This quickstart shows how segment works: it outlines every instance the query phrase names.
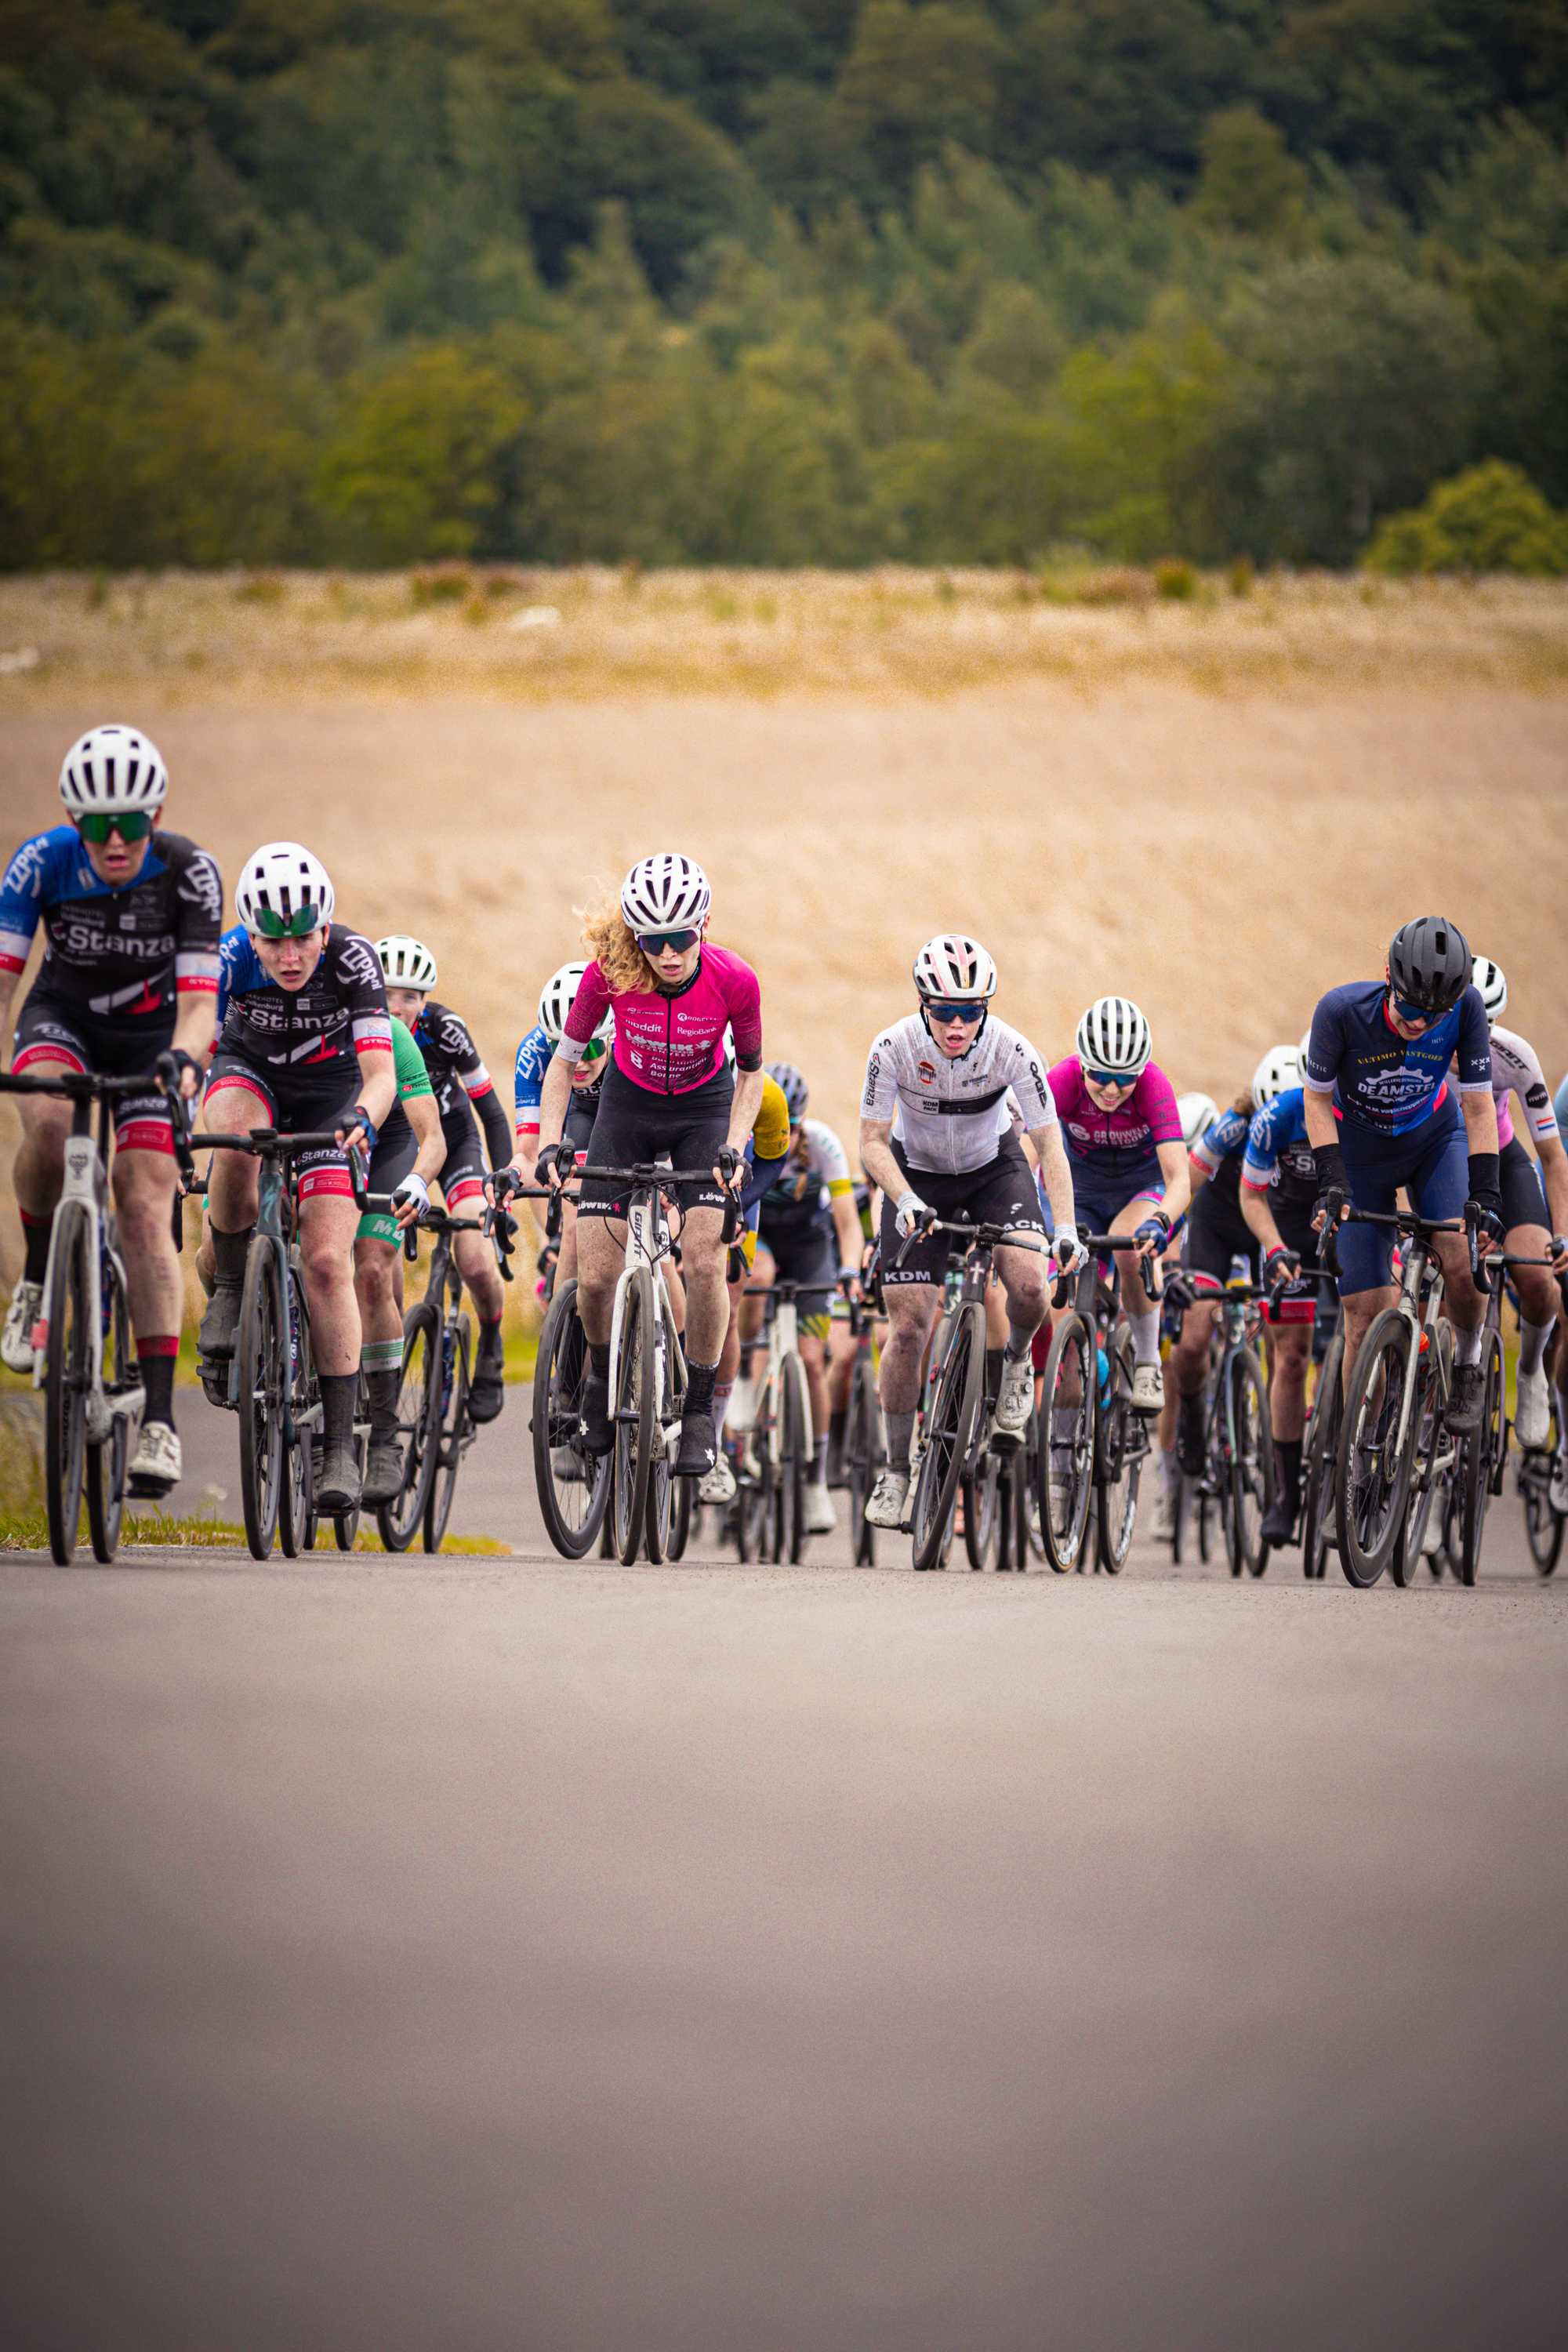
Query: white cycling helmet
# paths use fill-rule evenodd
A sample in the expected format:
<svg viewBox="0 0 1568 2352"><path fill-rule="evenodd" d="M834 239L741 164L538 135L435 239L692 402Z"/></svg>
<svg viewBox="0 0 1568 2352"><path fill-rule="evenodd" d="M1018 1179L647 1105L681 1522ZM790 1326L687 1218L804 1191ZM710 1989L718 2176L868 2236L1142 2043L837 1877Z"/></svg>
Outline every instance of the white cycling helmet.
<svg viewBox="0 0 1568 2352"><path fill-rule="evenodd" d="M1100 999L1083 1013L1076 1031L1075 1048L1081 1066L1087 1070L1113 1072L1121 1076L1136 1078L1152 1059L1152 1037L1146 1018L1132 1001L1117 996Z"/></svg>
<svg viewBox="0 0 1568 2352"><path fill-rule="evenodd" d="M538 1020L552 1047L559 1045L571 1008L588 966L584 961L573 961L561 966L546 983L538 1003ZM607 1043L614 1034L614 1013L607 1010L594 1034Z"/></svg>
<svg viewBox="0 0 1568 2352"><path fill-rule="evenodd" d="M1303 1035L1297 1049L1299 1063L1304 1071L1311 1039L1311 1030L1310 1026L1308 1030Z"/></svg>
<svg viewBox="0 0 1568 2352"><path fill-rule="evenodd" d="M167 788L167 773L163 758L149 738L135 729L110 723L89 730L68 751L62 764L58 788L63 803L70 815L156 808L163 803Z"/></svg>
<svg viewBox="0 0 1568 2352"><path fill-rule="evenodd" d="M1201 1092L1189 1092L1177 1097L1177 1108L1186 1148L1190 1151L1218 1117L1217 1106L1211 1097Z"/></svg>
<svg viewBox="0 0 1568 2352"><path fill-rule="evenodd" d="M439 974L432 953L421 941L407 935L390 935L374 943L386 985L426 992L435 987Z"/></svg>
<svg viewBox="0 0 1568 2352"><path fill-rule="evenodd" d="M961 934L943 934L927 940L917 955L911 971L917 992L923 1000L987 1002L994 995L998 982L997 970L988 952L973 938Z"/></svg>
<svg viewBox="0 0 1568 2352"><path fill-rule="evenodd" d="M710 908L710 888L705 874L694 860L677 853L662 853L641 859L626 875L620 896L621 912L635 936L701 925Z"/></svg>
<svg viewBox="0 0 1568 2352"><path fill-rule="evenodd" d="M1259 1108L1301 1083L1300 1048L1287 1043L1271 1049L1259 1064L1253 1076L1251 1089L1255 1105Z"/></svg>
<svg viewBox="0 0 1568 2352"><path fill-rule="evenodd" d="M1480 991L1489 1026L1493 1024L1506 1009L1508 995L1506 978L1501 970L1489 959L1477 955L1473 960L1472 974L1474 985Z"/></svg>
<svg viewBox="0 0 1568 2352"><path fill-rule="evenodd" d="M290 928L307 907L315 911L318 927L331 921L335 901L331 882L321 862L297 843L279 842L263 845L246 862L236 893L236 908L247 929L275 937Z"/></svg>

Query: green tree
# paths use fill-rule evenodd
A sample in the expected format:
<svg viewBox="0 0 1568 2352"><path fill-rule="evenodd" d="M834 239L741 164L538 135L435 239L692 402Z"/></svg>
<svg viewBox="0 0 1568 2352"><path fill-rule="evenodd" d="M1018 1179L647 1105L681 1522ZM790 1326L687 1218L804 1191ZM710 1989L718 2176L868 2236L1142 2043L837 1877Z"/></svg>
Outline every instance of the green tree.
<svg viewBox="0 0 1568 2352"><path fill-rule="evenodd" d="M1203 167L1194 199L1194 216L1216 226L1273 241L1300 228L1310 179L1304 168L1289 153L1279 129L1251 107L1217 111L1205 126L1200 142Z"/></svg>
<svg viewBox="0 0 1568 2352"><path fill-rule="evenodd" d="M457 342L416 351L346 390L343 418L321 457L315 479L315 499L332 529L334 547L352 562L389 565L470 553L485 536L498 532L506 497L503 459L527 422L527 405L498 369Z"/></svg>
<svg viewBox="0 0 1568 2352"><path fill-rule="evenodd" d="M838 93L844 114L887 186L907 193L918 166L950 144L982 153L989 146L1005 48L995 28L981 12L935 0L913 8L903 0L868 0L839 80Z"/></svg>
<svg viewBox="0 0 1568 2352"><path fill-rule="evenodd" d="M1419 510L1389 518L1378 530L1363 560L1369 568L1394 574L1464 570L1558 575L1568 571L1568 515L1555 513L1538 489L1517 467L1492 459L1437 486Z"/></svg>

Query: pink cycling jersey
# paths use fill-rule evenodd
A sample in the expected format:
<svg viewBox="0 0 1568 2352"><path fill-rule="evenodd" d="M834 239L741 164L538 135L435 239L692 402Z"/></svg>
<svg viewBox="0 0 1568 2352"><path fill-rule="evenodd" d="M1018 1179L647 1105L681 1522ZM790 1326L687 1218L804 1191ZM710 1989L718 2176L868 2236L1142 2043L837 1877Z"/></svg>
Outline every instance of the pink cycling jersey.
<svg viewBox="0 0 1568 2352"><path fill-rule="evenodd" d="M1049 1071L1049 1084L1062 1126L1065 1145L1073 1158L1112 1176L1123 1173L1134 1163L1157 1160L1157 1146L1184 1139L1175 1095L1166 1076L1153 1064L1146 1065L1131 1094L1113 1110L1102 1110L1089 1096L1079 1057L1074 1055L1058 1063Z"/></svg>
<svg viewBox="0 0 1568 2352"><path fill-rule="evenodd" d="M722 1067L725 1029L732 1031L737 1059L743 1067L759 1066L762 1043L759 982L753 971L737 954L704 944L694 976L676 993L639 989L613 993L598 961L589 962L573 1003L556 1055L576 1063L608 1009L615 1020L614 1063L626 1078L651 1092L682 1095L702 1085Z"/></svg>

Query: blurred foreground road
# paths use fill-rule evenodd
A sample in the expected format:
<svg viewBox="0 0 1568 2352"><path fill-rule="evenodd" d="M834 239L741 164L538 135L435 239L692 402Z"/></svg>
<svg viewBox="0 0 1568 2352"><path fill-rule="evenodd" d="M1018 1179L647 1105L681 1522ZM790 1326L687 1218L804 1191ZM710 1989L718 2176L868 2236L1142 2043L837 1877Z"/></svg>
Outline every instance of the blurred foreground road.
<svg viewBox="0 0 1568 2352"><path fill-rule="evenodd" d="M532 1555L513 1559L133 1554L111 1570L0 1559L0 2059L5 2085L0 2332L7 2347L589 2348L601 2352L1000 2352L1049 2347L1559 2347L1568 2330L1568 1874L1563 1865L1568 1594L1528 1570L1512 1493L1496 1506L1480 1588L1306 1588L1291 1554L1256 1586L1139 1552L1121 1580L883 1570L571 1568L543 1557L528 1487L524 1394L466 1468L470 1517ZM232 1430L181 1397L194 1496L231 1461Z"/></svg>

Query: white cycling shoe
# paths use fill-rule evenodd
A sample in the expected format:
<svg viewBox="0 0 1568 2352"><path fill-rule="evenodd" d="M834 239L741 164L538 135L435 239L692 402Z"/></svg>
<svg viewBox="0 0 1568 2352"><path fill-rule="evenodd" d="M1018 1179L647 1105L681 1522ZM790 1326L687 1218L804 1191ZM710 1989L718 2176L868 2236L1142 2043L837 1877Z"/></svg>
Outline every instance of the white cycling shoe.
<svg viewBox="0 0 1568 2352"><path fill-rule="evenodd" d="M1162 1369L1158 1361L1135 1364L1131 1381L1131 1402L1132 1410L1139 1412L1157 1413L1163 1409L1164 1394Z"/></svg>
<svg viewBox="0 0 1568 2352"><path fill-rule="evenodd" d="M1521 1371L1518 1377L1514 1433L1521 1448L1527 1450L1538 1450L1545 1445L1550 1433L1551 1409L1545 1371L1538 1367L1534 1372L1527 1374Z"/></svg>
<svg viewBox="0 0 1568 2352"><path fill-rule="evenodd" d="M885 1467L879 1474L872 1492L865 1507L864 1517L867 1524L896 1531L902 1525L906 1501L910 1487L910 1475Z"/></svg>
<svg viewBox="0 0 1568 2352"><path fill-rule="evenodd" d="M1005 1359L1001 1384L994 1416L994 1439L1001 1440L1005 1447L1016 1447L1025 1433L1034 1402L1034 1375L1031 1359L1026 1355L1020 1360Z"/></svg>
<svg viewBox="0 0 1568 2352"><path fill-rule="evenodd" d="M15 1372L31 1375L34 1366L32 1333L40 1311L43 1284L23 1280L16 1286L0 1336L0 1361Z"/></svg>
<svg viewBox="0 0 1568 2352"><path fill-rule="evenodd" d="M696 1498L702 1504L724 1505L733 1498L737 1490L735 1478L728 1458L721 1450L714 1466L699 1481Z"/></svg>
<svg viewBox="0 0 1568 2352"><path fill-rule="evenodd" d="M174 1428L162 1422L142 1424L137 1449L128 1467L129 1490L133 1496L156 1500L167 1494L182 1476L183 1460L180 1441Z"/></svg>
<svg viewBox="0 0 1568 2352"><path fill-rule="evenodd" d="M827 1486L812 1482L807 1485L805 1496L805 1522L806 1532L811 1535L832 1533L837 1528L837 1512Z"/></svg>

